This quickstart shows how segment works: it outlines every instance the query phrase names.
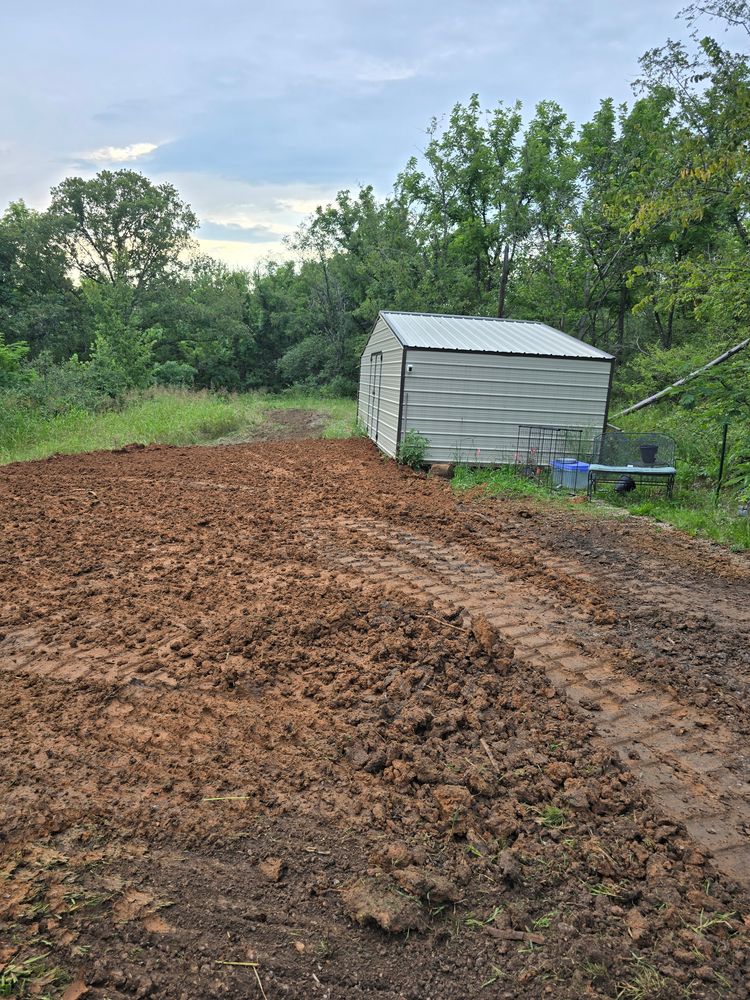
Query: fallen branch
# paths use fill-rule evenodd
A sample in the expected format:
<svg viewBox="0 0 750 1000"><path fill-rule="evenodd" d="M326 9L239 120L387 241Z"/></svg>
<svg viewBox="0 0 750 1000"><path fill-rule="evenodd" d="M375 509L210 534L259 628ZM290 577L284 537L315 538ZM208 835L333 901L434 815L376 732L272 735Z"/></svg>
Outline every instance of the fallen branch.
<svg viewBox="0 0 750 1000"><path fill-rule="evenodd" d="M614 414L615 418L634 412L654 403L665 397L674 389L684 384L693 378L726 360L750 345L750 337L706 364L685 376L659 392Z"/></svg>

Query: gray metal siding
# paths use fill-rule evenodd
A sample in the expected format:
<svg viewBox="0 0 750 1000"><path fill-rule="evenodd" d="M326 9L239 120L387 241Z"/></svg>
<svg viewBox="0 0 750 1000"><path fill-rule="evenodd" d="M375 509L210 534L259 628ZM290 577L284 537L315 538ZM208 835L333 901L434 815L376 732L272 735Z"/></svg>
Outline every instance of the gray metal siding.
<svg viewBox="0 0 750 1000"><path fill-rule="evenodd" d="M358 419L367 429L369 435L388 456L395 457L397 452L397 441L403 348L382 317L377 322L363 353L361 361L358 403ZM379 374L379 411L375 408L370 386L371 356L382 351L382 369Z"/></svg>
<svg viewBox="0 0 750 1000"><path fill-rule="evenodd" d="M431 442L425 460L429 462L464 462L472 464L501 464L514 462L519 423L601 430L604 421L611 362L605 361L407 350L402 433L415 428Z"/></svg>

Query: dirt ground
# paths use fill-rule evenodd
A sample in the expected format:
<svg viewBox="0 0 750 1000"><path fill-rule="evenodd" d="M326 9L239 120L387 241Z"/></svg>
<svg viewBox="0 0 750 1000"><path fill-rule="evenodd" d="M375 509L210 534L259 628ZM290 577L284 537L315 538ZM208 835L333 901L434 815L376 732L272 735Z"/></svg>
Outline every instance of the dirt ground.
<svg viewBox="0 0 750 1000"><path fill-rule="evenodd" d="M399 469L365 441L282 441L212 448L139 448L14 465L0 470L0 660L3 726L0 730L0 996L118 998L411 998L750 997L750 801L747 699L750 677L750 566L745 559L640 521L595 519L579 510L453 495L448 483Z"/></svg>

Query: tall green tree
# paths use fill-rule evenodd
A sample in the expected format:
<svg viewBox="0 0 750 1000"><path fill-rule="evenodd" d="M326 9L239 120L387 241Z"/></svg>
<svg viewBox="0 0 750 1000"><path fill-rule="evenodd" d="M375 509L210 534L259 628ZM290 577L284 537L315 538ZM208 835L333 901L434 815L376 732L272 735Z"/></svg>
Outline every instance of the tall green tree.
<svg viewBox="0 0 750 1000"><path fill-rule="evenodd" d="M57 232L54 222L47 213L36 212L20 201L10 204L0 218L0 328L13 338L27 343L31 354L36 356L44 349L60 360L74 352L85 352L88 346L82 304L68 273L65 256L56 245Z"/></svg>
<svg viewBox="0 0 750 1000"><path fill-rule="evenodd" d="M84 279L100 284L116 285L125 284L132 288L131 308L135 308L146 292L182 267L182 256L188 249L198 221L191 208L183 202L172 184L155 185L147 178L133 170L101 171L89 181L78 177L68 178L52 190L52 201L49 211L58 231L57 246L65 255L69 267Z"/></svg>
<svg viewBox="0 0 750 1000"><path fill-rule="evenodd" d="M667 95L672 108L674 153L659 182L644 196L632 225L633 231L648 236L663 230L669 242L684 242L687 251L663 264L662 273L674 301L689 309L713 328L730 332L750 320L750 150L747 139L750 132L750 62L747 52L731 52L711 36L700 37L699 30L707 17L723 21L750 34L750 5L739 0L713 0L689 5L681 14L692 26L693 45L672 41L647 53L642 59L643 77L640 85L647 93L662 92ZM690 236L702 228L707 232L697 244L691 245Z"/></svg>

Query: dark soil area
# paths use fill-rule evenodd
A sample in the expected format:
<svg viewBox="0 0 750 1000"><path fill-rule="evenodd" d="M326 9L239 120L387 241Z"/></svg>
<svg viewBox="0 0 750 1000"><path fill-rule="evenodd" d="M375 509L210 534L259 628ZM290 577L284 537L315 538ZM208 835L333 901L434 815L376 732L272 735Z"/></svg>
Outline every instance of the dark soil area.
<svg viewBox="0 0 750 1000"><path fill-rule="evenodd" d="M419 584L421 541L454 546L446 557L481 573L500 572L516 592L507 613L558 615L559 629L658 690L728 729L744 746L750 572L741 562L640 524L593 521L572 511L453 497L448 484L398 469L366 442L279 441L208 449L150 448L13 465L0 471L0 634L2 823L0 827L0 995L108 998L320 998L613 997L744 997L750 995L747 883L722 876L705 843L694 837L597 732L597 713L583 713L511 637L484 616ZM414 576L398 576L390 536L413 532ZM744 763L728 743L726 767L740 784ZM368 546L377 572L364 571L357 561Z"/></svg>

